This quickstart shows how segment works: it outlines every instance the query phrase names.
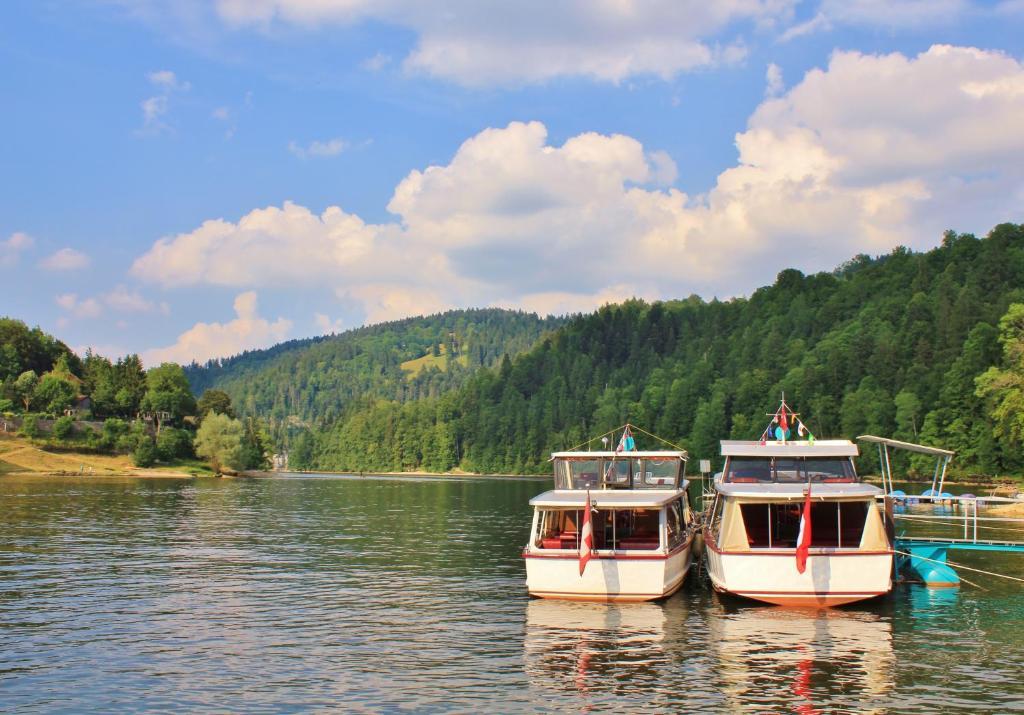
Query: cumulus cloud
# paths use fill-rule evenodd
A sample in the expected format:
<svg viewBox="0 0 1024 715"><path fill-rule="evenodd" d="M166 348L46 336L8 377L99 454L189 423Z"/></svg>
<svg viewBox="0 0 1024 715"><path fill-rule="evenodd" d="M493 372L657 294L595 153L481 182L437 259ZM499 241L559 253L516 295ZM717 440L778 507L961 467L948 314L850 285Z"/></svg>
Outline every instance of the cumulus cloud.
<svg viewBox="0 0 1024 715"><path fill-rule="evenodd" d="M102 300L107 306L116 311L132 313L146 313L156 311L156 306L150 301L145 298L136 290L130 290L122 285L118 285L115 289L102 296Z"/></svg>
<svg viewBox="0 0 1024 715"><path fill-rule="evenodd" d="M487 129L465 141L448 163L410 172L397 186L387 207L396 221L371 225L335 206L318 214L293 203L253 210L236 222L214 219L189 232L161 239L132 266L137 277L169 287L196 284L253 287L270 283L332 289L341 298L361 303L370 322L467 305L510 305L546 312L581 310L626 297L675 297L692 293L734 295L771 280L780 268L829 269L858 252L884 252L899 244L922 249L935 244L943 229L985 230L998 221L1022 219L1024 133L1018 131L1024 96L1018 89L1024 66L1002 53L939 45L915 57L836 52L826 68L809 71L795 86L763 101L736 138L737 160L706 192L692 196L662 185L675 171L675 163L628 136L584 133L553 146L539 121Z"/></svg>
<svg viewBox="0 0 1024 715"><path fill-rule="evenodd" d="M403 68L471 86L541 82L561 76L582 76L616 83L637 74L669 78L681 72L721 62L732 62L744 53L742 42L714 40L734 27L771 24L789 17L796 0L721 0L711 3L700 0L649 0L644 3L582 0L526 0L508 3L481 3L476 0L443 0L433 3L405 0L220 0L217 5L219 16L232 27L250 26L268 30L278 23L306 29L375 20L409 28L418 35L418 43L404 61ZM377 55L367 67L383 66L384 56Z"/></svg>
<svg viewBox="0 0 1024 715"><path fill-rule="evenodd" d="M300 159L333 157L338 155L348 147L347 142L340 138L333 138L325 141L313 141L304 147L293 141L289 142L288 148L289 152Z"/></svg>
<svg viewBox="0 0 1024 715"><path fill-rule="evenodd" d="M40 261L39 266L47 270L54 271L67 271L83 269L89 266L91 262L88 256L81 252L71 248L63 248Z"/></svg>
<svg viewBox="0 0 1024 715"><path fill-rule="evenodd" d="M0 241L0 267L4 267L16 265L21 254L33 245L34 239L28 234L21 232L14 232L7 239Z"/></svg>
<svg viewBox="0 0 1024 715"><path fill-rule="evenodd" d="M322 334L335 334L341 332L344 322L342 319L331 320L329 316L318 312L314 314L314 321L317 327Z"/></svg>
<svg viewBox="0 0 1024 715"><path fill-rule="evenodd" d="M98 318L102 313L102 307L98 300L94 298L88 298L80 300L77 294L73 293L67 293L56 296L55 301L57 305L75 317L82 318Z"/></svg>
<svg viewBox="0 0 1024 715"><path fill-rule="evenodd" d="M198 323L180 335L174 345L147 351L141 355L145 364L154 365L169 361L181 363L200 362L213 358L230 356L251 349L263 348L282 341L287 338L292 325L291 321L281 318L271 322L259 316L257 306L257 294L254 290L238 294L234 301L235 319L225 323Z"/></svg>

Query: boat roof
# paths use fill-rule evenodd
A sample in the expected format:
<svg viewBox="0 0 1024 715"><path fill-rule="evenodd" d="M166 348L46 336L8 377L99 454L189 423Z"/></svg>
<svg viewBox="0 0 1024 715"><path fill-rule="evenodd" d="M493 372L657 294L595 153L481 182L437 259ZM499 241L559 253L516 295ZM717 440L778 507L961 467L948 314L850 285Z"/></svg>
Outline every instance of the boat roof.
<svg viewBox="0 0 1024 715"><path fill-rule="evenodd" d="M857 440L876 443L891 447L934 456L945 456L952 457L955 453L954 451L922 445L871 435L862 435L857 437Z"/></svg>
<svg viewBox="0 0 1024 715"><path fill-rule="evenodd" d="M723 495L729 497L796 499L803 499L808 485L804 482L795 482L781 483L777 482L735 483L718 481L715 485L717 491ZM873 498L884 493L881 489L873 485L859 482L829 483L814 482L811 486L811 498L816 499Z"/></svg>
<svg viewBox="0 0 1024 715"><path fill-rule="evenodd" d="M735 456L742 457L854 457L859 455L858 446L849 440L816 440L812 443L808 441L768 441L764 442L754 441L722 440L721 445L721 455L728 457Z"/></svg>
<svg viewBox="0 0 1024 715"><path fill-rule="evenodd" d="M686 461L687 457L687 451L641 450L639 451L569 451L555 452L551 454L552 459L586 459L609 458L638 458L669 459L676 458Z"/></svg>
<svg viewBox="0 0 1024 715"><path fill-rule="evenodd" d="M592 508L659 508L680 497L685 491L688 481L684 481L681 489L606 490L589 490ZM582 508L586 505L587 490L551 490L538 495L530 500L530 505L536 507L571 508Z"/></svg>

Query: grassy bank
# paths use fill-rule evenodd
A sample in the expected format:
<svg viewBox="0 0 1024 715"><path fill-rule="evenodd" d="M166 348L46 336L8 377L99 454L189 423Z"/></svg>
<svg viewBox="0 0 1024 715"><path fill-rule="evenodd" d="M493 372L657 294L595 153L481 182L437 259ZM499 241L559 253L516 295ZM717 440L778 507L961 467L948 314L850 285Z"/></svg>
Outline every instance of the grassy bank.
<svg viewBox="0 0 1024 715"><path fill-rule="evenodd" d="M149 476L213 476L207 464L198 460L181 460L144 469L135 466L129 455L109 455L79 452L63 448L53 448L20 436L0 435L0 474L60 474L89 476L116 475Z"/></svg>

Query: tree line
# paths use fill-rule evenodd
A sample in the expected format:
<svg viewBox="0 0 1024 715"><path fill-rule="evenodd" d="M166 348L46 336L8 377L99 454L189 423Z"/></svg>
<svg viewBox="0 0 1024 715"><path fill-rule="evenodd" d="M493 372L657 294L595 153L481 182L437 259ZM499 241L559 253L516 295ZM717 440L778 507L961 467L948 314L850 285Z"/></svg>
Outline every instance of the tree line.
<svg viewBox="0 0 1024 715"><path fill-rule="evenodd" d="M1024 471L1020 442L1024 436L1024 366L1024 226L1003 223L985 237L947 232L938 248L920 254L901 247L882 257L858 256L833 271L807 275L792 269L782 271L773 285L756 290L749 298L705 301L699 298L650 303L634 300L574 318L529 351L478 372L457 390L420 400L375 399L348 416L298 435L293 442L291 466L344 470L463 469L480 472L545 472L548 454L630 421L688 448L692 456L717 460L719 439L757 439L781 391L817 437L855 437L866 432L956 449L956 472L991 475ZM876 455L867 450L860 460L861 470L877 470Z"/></svg>

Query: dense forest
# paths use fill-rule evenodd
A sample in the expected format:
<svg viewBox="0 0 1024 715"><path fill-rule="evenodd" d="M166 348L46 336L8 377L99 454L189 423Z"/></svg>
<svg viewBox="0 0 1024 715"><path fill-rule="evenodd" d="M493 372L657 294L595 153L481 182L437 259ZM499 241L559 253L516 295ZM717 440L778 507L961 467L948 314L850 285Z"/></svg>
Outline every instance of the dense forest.
<svg viewBox="0 0 1024 715"><path fill-rule="evenodd" d="M458 311L372 326L333 336L292 342L185 369L170 364L146 371L134 354L114 362L89 353L82 360L57 339L14 319L0 319L0 408L23 413L26 434L38 415L55 418L75 406L104 421L104 431L84 435L99 449L160 450L156 436L179 434L179 456L192 453L192 433L210 411L224 416L223 430L253 454L245 459L229 450L238 464L260 463L272 451L288 450L292 469L546 472L549 451L570 447L628 421L685 446L693 457L716 459L719 438L757 439L782 392L818 438L877 434L956 449L953 473L991 475L1024 473L1024 226L1003 223L983 238L947 231L940 246L923 254L899 248L881 257L858 256L832 271L807 276L790 268L748 298L705 301L698 297L649 304L637 299L566 319L495 309ZM156 435L128 426L128 420L158 419ZM862 471L876 470L875 454L868 449L859 461ZM158 429L165 418L171 431Z"/></svg>
<svg viewBox="0 0 1024 715"><path fill-rule="evenodd" d="M543 335L566 322L561 318L539 318L536 314L497 309L457 310L374 325L331 336L286 342L266 350L250 351L234 357L185 368L195 395L213 387L227 392L239 413L267 419L272 436L284 443L297 425L318 429L330 425L382 400L397 402L436 398L463 385L477 370L497 364L505 354L516 355L533 347Z"/></svg>
<svg viewBox="0 0 1024 715"><path fill-rule="evenodd" d="M944 446L958 451L953 466L958 473L1019 473L1024 467L1012 400L1001 399L1007 384L1019 384L1016 322L1007 313L1012 304L1024 302L1024 227L1004 223L983 239L947 231L940 247L922 254L899 248L882 257L857 256L834 271L807 276L796 270L781 271L774 285L756 290L749 298L707 302L699 298L653 303L631 301L574 318L527 353L476 373L460 389L415 400L382 399L326 427L304 431L291 440L292 467L353 470L462 469L481 472L545 472L547 454L629 421L686 446L693 457L714 457L721 437L756 439L782 391L818 437L853 437L866 432ZM860 460L862 471L875 469L875 456L869 449Z"/></svg>

